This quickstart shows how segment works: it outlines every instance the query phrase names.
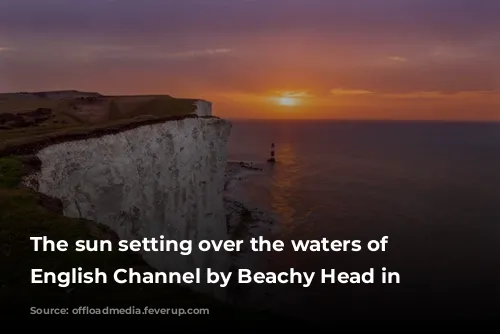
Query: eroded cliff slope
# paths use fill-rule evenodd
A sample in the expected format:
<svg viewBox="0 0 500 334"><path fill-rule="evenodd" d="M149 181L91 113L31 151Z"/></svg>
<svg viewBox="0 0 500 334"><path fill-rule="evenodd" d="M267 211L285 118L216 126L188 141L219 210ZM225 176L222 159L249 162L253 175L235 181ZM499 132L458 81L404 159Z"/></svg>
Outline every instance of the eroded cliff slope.
<svg viewBox="0 0 500 334"><path fill-rule="evenodd" d="M202 239L219 240L228 239L223 202L224 173L226 162L226 146L231 127L227 121L211 117L199 117L171 121L139 127L118 133L90 139L59 143L40 150L37 154L42 163L41 170L27 181L39 192L61 199L65 216L92 220L110 227L123 239L159 238L162 234L165 239L182 240L192 240L194 245ZM153 267L162 271L192 271L196 268L210 268L214 270L228 272L229 258L226 253L195 252L195 246L193 255L186 256L173 252L143 252L142 257ZM225 291L215 285L191 285L191 288L225 299Z"/></svg>

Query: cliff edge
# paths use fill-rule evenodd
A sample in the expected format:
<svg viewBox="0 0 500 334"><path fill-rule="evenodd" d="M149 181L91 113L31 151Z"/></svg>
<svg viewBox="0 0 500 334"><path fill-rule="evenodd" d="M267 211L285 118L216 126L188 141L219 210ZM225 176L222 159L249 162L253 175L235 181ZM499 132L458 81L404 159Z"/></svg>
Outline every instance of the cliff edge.
<svg viewBox="0 0 500 334"><path fill-rule="evenodd" d="M29 176L25 182L38 192L62 200L63 214L68 217L88 219L109 226L122 240L139 240L163 237L167 240L191 240L195 246L202 240L228 240L222 194L226 161L226 145L231 126L227 121L214 118L188 118L139 127L118 133L84 140L66 142L46 147L36 154L42 163L40 171ZM229 272L229 256L225 253L195 252L196 247L190 255L182 255L181 251L141 252L142 257L152 266L161 271L192 272L199 267L204 273L207 268L221 272ZM195 290L225 299L225 289L217 289L217 285L191 285Z"/></svg>

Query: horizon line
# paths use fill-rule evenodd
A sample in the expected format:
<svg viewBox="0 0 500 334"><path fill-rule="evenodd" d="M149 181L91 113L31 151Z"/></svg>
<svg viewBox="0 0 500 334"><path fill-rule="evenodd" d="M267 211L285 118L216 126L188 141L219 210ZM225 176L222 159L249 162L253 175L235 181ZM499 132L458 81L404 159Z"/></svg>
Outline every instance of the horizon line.
<svg viewBox="0 0 500 334"><path fill-rule="evenodd" d="M328 121L351 122L421 122L452 123L500 123L500 119L498 120L485 120L453 119L359 119L337 118L239 118L225 117L214 115L214 116L228 120L233 121Z"/></svg>

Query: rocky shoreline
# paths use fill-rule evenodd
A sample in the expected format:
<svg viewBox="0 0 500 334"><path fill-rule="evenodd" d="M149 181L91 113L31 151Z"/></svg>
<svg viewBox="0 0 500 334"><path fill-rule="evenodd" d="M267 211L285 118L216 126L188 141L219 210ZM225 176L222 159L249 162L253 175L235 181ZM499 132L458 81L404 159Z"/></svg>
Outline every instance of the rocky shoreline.
<svg viewBox="0 0 500 334"><path fill-rule="evenodd" d="M244 187L244 181L261 173L264 173L264 169L251 162L228 162L226 169L225 180L224 203L228 233L231 239L236 240L244 240L247 246L251 237L257 237L266 233L273 227L274 221L268 214L257 208L251 208L241 196L241 187ZM250 284L238 284L233 282L229 289L230 298L234 304L247 307L256 298L262 299L267 297L260 292L258 288ZM236 271L241 268L250 269L255 267L255 258L244 246L241 252L231 254L232 261L231 270L236 276Z"/></svg>
<svg viewBox="0 0 500 334"><path fill-rule="evenodd" d="M256 166L252 163L240 162L228 162L226 168L224 194L224 204L225 208L228 233L233 239L239 239L249 237L250 230L257 225L268 224L274 223L263 211L256 209L250 209L239 196L236 191L242 186L240 183L250 177L263 172L263 168Z"/></svg>

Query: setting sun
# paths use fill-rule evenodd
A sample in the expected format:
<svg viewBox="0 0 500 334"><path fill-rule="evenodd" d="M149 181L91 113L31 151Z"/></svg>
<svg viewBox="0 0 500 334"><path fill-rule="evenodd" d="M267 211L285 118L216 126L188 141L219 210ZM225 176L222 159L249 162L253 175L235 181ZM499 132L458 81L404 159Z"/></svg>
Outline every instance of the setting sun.
<svg viewBox="0 0 500 334"><path fill-rule="evenodd" d="M279 104L285 106L294 106L298 104L299 103L297 99L296 98L288 97L283 97L278 100L278 102Z"/></svg>

